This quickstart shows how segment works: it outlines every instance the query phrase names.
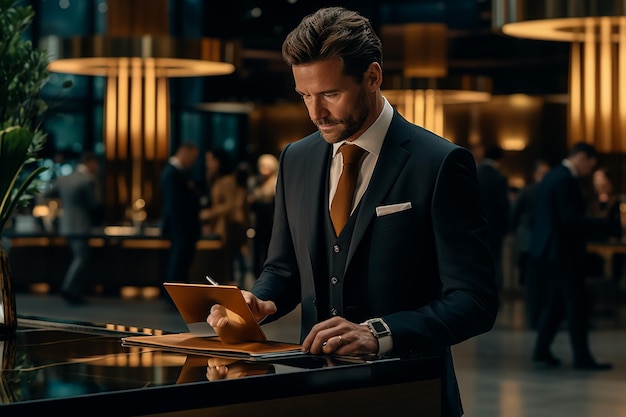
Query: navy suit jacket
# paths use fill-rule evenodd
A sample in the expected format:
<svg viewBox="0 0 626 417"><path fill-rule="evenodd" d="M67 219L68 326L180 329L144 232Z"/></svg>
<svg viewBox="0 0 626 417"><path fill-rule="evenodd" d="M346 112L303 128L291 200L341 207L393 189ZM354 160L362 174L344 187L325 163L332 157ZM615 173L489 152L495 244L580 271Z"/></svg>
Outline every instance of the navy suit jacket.
<svg viewBox="0 0 626 417"><path fill-rule="evenodd" d="M196 187L190 176L173 165L168 162L163 169L161 176L162 204L162 235L176 242L181 241L192 242L194 246L196 241L200 236L201 230L199 216L199 199Z"/></svg>
<svg viewBox="0 0 626 417"><path fill-rule="evenodd" d="M486 217L488 222L488 236L492 251L497 260L501 260L502 248L504 239L508 231L510 204L508 194L508 179L496 167L491 164L484 162L477 166L477 175Z"/></svg>
<svg viewBox="0 0 626 417"><path fill-rule="evenodd" d="M583 274L587 240L592 231L606 230L608 223L605 219L588 217L586 213L586 202L581 191L579 180L573 176L569 169L561 164L551 169L536 187L531 238L530 253L532 257L551 262L578 274Z"/></svg>
<svg viewBox="0 0 626 417"><path fill-rule="evenodd" d="M497 296L493 261L488 250L486 223L477 185L475 164L471 152L410 123L395 112L368 188L361 200L348 253L343 294L345 318L354 322L381 316L392 330L394 355L438 353L444 357L444 415L462 415L461 405L449 347L492 328L497 312ZM327 264L318 248L325 243L325 229L328 213L328 172L331 147L317 132L286 147L281 154L276 197L273 231L265 267L251 291L260 298L275 301L279 311L268 319L273 320L286 314L302 303L302 339L316 322L327 317L327 312L317 312L316 280L329 280L328 273L317 266ZM411 202L411 209L377 217L376 207Z"/></svg>

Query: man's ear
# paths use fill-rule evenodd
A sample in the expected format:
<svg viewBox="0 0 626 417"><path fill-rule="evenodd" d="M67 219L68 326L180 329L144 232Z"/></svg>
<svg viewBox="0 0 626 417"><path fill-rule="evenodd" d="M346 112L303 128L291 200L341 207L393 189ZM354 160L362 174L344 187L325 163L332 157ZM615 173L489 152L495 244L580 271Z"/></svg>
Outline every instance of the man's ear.
<svg viewBox="0 0 626 417"><path fill-rule="evenodd" d="M379 63L373 61L369 66L365 72L364 77L364 83L370 92L374 92L380 88L382 84L382 69Z"/></svg>

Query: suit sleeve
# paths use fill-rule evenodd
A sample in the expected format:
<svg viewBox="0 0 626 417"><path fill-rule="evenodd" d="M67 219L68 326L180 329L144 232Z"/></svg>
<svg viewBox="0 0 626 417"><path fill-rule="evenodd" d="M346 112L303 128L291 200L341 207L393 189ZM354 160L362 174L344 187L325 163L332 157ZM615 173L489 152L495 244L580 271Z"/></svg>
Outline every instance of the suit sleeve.
<svg viewBox="0 0 626 417"><path fill-rule="evenodd" d="M453 345L491 329L495 321L498 305L494 263L488 248L486 223L480 198L474 163L470 153L463 149L457 149L446 156L440 166L433 192L431 204L433 233L441 291L440 296L416 310L393 313L384 317L392 330L395 353L435 351Z"/></svg>
<svg viewBox="0 0 626 417"><path fill-rule="evenodd" d="M276 187L275 204L272 234L264 270L256 281L251 292L261 299L274 301L279 309L276 313L266 319L266 323L276 320L291 311L300 303L300 278L291 231L289 225L285 197L285 178L283 174L285 155L289 149L289 144L280 155L278 180Z"/></svg>

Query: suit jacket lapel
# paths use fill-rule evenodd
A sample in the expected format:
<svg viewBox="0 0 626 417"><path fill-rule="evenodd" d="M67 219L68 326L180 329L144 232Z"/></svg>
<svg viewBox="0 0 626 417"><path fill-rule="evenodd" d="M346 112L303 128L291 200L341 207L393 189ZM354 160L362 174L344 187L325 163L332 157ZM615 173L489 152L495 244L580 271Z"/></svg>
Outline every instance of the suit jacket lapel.
<svg viewBox="0 0 626 417"><path fill-rule="evenodd" d="M404 149L403 145L408 139L408 134L402 134L403 127L407 122L400 118L395 114L384 140L382 148L369 185L361 201L356 220L354 231L351 240L350 248L348 253L347 264L348 265L369 224L375 215L376 207L380 205L388 191L396 181L397 177L408 159L410 153Z"/></svg>
<svg viewBox="0 0 626 417"><path fill-rule="evenodd" d="M309 253L311 262L315 264L318 254L316 248L318 248L319 230L323 230L324 226L323 220L328 214L327 201L330 151L332 147L319 136L319 140L313 146L305 162L305 179L303 185L308 192L304 193L305 197L302 203L302 213L308 213L305 217L305 230L306 235L304 241L309 245L307 249ZM322 215L321 217L317 211L321 207ZM320 204L319 198L325 200Z"/></svg>

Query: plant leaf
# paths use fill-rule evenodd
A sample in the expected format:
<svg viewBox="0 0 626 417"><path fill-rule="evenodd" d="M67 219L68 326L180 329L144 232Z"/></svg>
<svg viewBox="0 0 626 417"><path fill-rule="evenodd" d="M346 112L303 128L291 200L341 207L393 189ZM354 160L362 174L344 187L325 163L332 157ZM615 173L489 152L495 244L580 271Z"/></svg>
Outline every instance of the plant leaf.
<svg viewBox="0 0 626 417"><path fill-rule="evenodd" d="M0 230L3 230L4 226L11 216L20 202L20 198L26 193L28 192L31 184L39 175L48 168L44 166L39 166L29 174L27 178L22 182L17 190L9 197L8 204L5 211L4 209L0 215Z"/></svg>
<svg viewBox="0 0 626 417"><path fill-rule="evenodd" d="M15 208L23 194L27 191L33 180L37 178L39 174L48 168L42 166L34 169L21 184L17 184L19 176L26 162L31 159L31 155L30 151L33 147L33 138L37 137L41 141L41 136L46 137L42 132L34 132L27 128L13 126L6 129L0 130L0 232L8 220L12 215Z"/></svg>

